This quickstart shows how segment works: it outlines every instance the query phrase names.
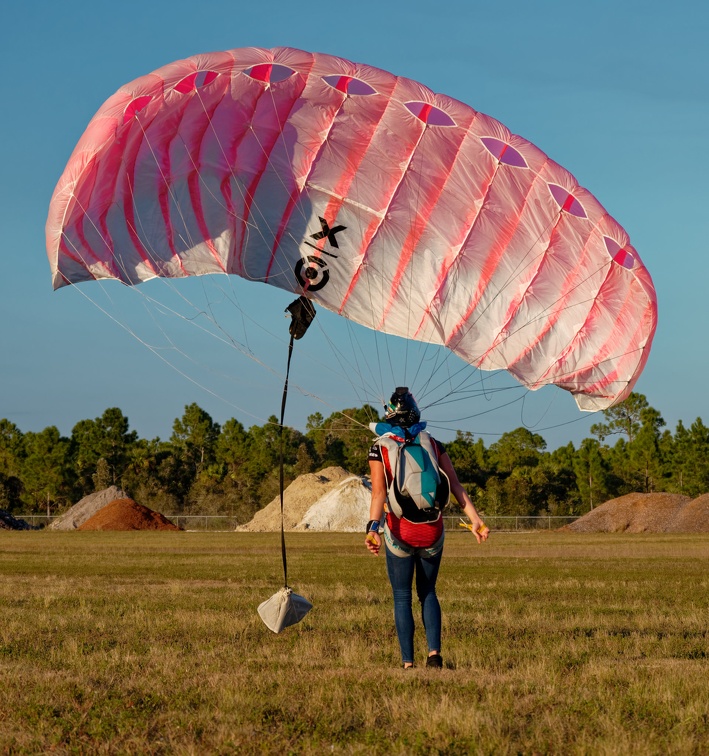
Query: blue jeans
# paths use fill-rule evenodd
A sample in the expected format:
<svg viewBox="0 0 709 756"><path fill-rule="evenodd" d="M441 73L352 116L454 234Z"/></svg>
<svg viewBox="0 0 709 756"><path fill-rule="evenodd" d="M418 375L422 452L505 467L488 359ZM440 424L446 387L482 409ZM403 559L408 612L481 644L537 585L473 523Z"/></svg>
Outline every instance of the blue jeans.
<svg viewBox="0 0 709 756"><path fill-rule="evenodd" d="M429 651L440 651L441 635L441 611L435 588L442 555L442 548L434 557L423 557L418 554L402 557L391 554L385 547L387 571L393 592L395 624L403 663L414 663L414 622L412 608L412 588L414 573L416 577L416 590L421 605L422 615Z"/></svg>

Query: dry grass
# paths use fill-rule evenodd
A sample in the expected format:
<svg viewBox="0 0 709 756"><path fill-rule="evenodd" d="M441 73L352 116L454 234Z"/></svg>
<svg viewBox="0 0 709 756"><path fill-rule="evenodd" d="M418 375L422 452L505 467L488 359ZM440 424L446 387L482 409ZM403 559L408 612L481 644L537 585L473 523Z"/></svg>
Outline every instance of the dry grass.
<svg viewBox="0 0 709 756"><path fill-rule="evenodd" d="M278 534L2 532L0 542L0 753L420 753L703 754L709 752L709 544L708 536L639 536L550 534L500 535L479 548L463 533L449 535L439 589L444 613L444 671L400 671L383 560L364 554L361 535L289 534L289 574L294 588L316 604L303 623L276 637L261 623L254 608L281 585ZM419 656L426 654L419 632Z"/></svg>

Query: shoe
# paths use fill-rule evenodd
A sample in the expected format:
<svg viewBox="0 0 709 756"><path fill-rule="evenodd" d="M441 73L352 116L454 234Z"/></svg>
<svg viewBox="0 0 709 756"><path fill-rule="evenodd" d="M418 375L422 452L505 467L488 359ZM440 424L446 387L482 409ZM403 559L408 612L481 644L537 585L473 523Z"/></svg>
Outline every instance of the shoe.
<svg viewBox="0 0 709 756"><path fill-rule="evenodd" d="M441 669L443 666L443 660L440 654L435 654L428 657L426 663L426 667L432 668L436 668Z"/></svg>

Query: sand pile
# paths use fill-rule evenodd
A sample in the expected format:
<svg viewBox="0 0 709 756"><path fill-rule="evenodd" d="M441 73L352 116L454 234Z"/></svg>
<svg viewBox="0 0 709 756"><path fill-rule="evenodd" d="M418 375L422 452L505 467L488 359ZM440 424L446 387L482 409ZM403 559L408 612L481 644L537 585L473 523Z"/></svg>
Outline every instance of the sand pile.
<svg viewBox="0 0 709 756"><path fill-rule="evenodd" d="M11 530L28 530L33 529L31 525L24 520L18 519L13 516L8 512L4 510L0 510L0 529Z"/></svg>
<svg viewBox="0 0 709 756"><path fill-rule="evenodd" d="M77 528L82 531L94 530L111 531L152 530L181 530L161 514L135 502L129 498L122 498L113 501L102 508Z"/></svg>
<svg viewBox="0 0 709 756"><path fill-rule="evenodd" d="M319 498L307 511L295 530L331 531L340 532L363 532L369 517L371 498L371 485L358 476L352 476L339 483L336 487Z"/></svg>
<svg viewBox="0 0 709 756"><path fill-rule="evenodd" d="M615 532L640 533L644 532L655 533L709 532L709 495L702 496L694 500L680 494L658 493L647 494L632 493L605 503L562 529L568 531L582 533Z"/></svg>
<svg viewBox="0 0 709 756"><path fill-rule="evenodd" d="M66 512L51 523L48 527L54 530L73 530L78 528L91 517L101 509L111 502L120 499L126 498L127 494L121 489L116 486L112 486L106 489L91 494L83 498Z"/></svg>
<svg viewBox="0 0 709 756"><path fill-rule="evenodd" d="M289 530L338 530L347 531L363 529L368 519L370 494L368 486L363 479L353 475L340 467L330 467L319 472L302 475L287 487L284 493L284 529ZM238 531L269 532L279 530L281 525L280 498L277 497L257 513L249 523L238 527Z"/></svg>

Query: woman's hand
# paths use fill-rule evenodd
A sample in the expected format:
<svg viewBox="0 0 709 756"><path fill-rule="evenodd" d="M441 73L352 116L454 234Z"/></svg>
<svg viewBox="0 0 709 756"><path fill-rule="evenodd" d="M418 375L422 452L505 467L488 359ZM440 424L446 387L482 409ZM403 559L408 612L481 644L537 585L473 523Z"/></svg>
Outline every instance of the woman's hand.
<svg viewBox="0 0 709 756"><path fill-rule="evenodd" d="M380 523L383 516L386 497L386 481L384 467L381 461L370 460L370 477L372 490L372 494L369 517L370 523L373 521ZM368 549L373 555L377 556L382 544L381 534L373 530L366 533L365 544Z"/></svg>
<svg viewBox="0 0 709 756"><path fill-rule="evenodd" d="M473 534L476 538L478 544L487 540L489 533L489 528L485 525L480 517L476 514L470 518L472 527L471 529Z"/></svg>
<svg viewBox="0 0 709 756"><path fill-rule="evenodd" d="M471 524L470 528L478 543L479 544L487 540L489 533L489 528L485 526L472 501L469 495L460 482L450 459L444 452L439 461L440 467L445 472L449 479L451 492L469 519Z"/></svg>
<svg viewBox="0 0 709 756"><path fill-rule="evenodd" d="M381 547L381 537L378 532L370 531L367 535L365 539L365 544L368 549L373 555L377 556Z"/></svg>

